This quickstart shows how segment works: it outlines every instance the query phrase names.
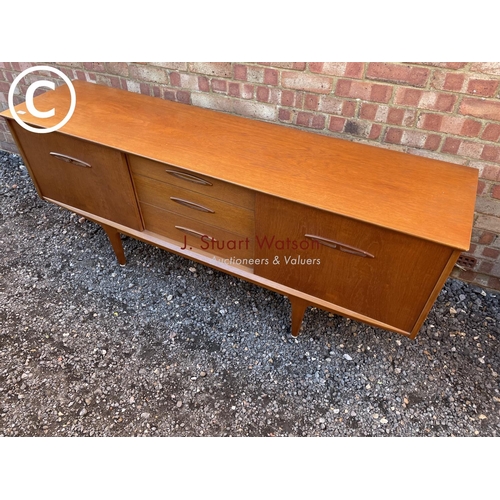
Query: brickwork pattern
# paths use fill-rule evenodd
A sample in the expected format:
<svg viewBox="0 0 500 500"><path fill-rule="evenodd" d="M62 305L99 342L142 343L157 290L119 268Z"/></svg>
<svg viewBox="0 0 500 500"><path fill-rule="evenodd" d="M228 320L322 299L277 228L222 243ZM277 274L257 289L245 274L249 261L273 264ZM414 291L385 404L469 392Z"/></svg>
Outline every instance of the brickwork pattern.
<svg viewBox="0 0 500 500"><path fill-rule="evenodd" d="M453 276L500 291L500 63L459 63L368 63L356 62L338 63L316 62L201 63L191 62L154 63L50 62L45 64L60 69L71 79L78 79L170 100L281 124L288 126L473 167L479 170L478 193L474 226L470 250L466 254L476 258L474 269L454 269ZM0 63L0 109L7 109L8 90L15 77L25 69L41 63ZM3 120L0 124L0 149L18 152ZM28 86L37 77L30 75L18 87L14 103L23 101ZM46 78L61 83L50 74Z"/></svg>

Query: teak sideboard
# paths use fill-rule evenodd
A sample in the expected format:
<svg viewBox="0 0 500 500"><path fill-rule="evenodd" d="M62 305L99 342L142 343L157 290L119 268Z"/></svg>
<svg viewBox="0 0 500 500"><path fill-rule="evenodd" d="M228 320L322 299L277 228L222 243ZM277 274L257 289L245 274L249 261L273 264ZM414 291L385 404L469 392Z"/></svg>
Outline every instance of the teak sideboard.
<svg viewBox="0 0 500 500"><path fill-rule="evenodd" d="M101 224L108 235L120 264L126 263L119 234L125 234L288 296L292 306L292 335L298 335L306 307L313 306L414 338L419 330L461 252L469 248L477 183L476 169L330 137L75 80L76 109L71 119L59 131L40 134L23 129L7 110L1 113L8 123L40 197ZM38 118L30 114L24 103L15 107L24 123L46 129L60 122L69 109L70 97L67 85L35 97L35 108L40 111L56 109L53 118Z"/></svg>

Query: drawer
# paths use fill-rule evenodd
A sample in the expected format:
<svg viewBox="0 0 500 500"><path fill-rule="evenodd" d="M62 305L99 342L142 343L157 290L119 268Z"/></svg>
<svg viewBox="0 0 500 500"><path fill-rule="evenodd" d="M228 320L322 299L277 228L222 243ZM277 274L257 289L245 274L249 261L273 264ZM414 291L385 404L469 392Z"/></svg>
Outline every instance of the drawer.
<svg viewBox="0 0 500 500"><path fill-rule="evenodd" d="M451 248L338 215L264 195L258 195L256 199L256 217L255 252L257 258L266 258L271 262L280 261L279 265L263 265L255 267L255 273L272 280L406 331L411 331L441 275L451 255Z"/></svg>
<svg viewBox="0 0 500 500"><path fill-rule="evenodd" d="M178 187L187 189L243 207L254 210L254 192L247 189L179 168L133 155L128 155L128 160L133 174L149 177Z"/></svg>
<svg viewBox="0 0 500 500"><path fill-rule="evenodd" d="M26 130L11 121L11 126L21 144L28 164L39 188L42 196L65 204L137 230L142 230L142 225L132 183L124 154L119 151L55 132L47 134L37 134Z"/></svg>
<svg viewBox="0 0 500 500"><path fill-rule="evenodd" d="M235 234L245 235L254 233L254 211L201 194L197 192L185 189L150 178L138 175L134 175L134 180L139 200L147 204L194 219L209 225L218 227Z"/></svg>
<svg viewBox="0 0 500 500"><path fill-rule="evenodd" d="M234 234L217 227L212 226L191 218L175 213L169 212L141 202L141 207L146 229L177 241L181 249L187 249L196 251L201 250L214 255L226 258L243 259L253 259L254 253L254 237L253 232L243 236ZM241 265L249 265L246 261Z"/></svg>

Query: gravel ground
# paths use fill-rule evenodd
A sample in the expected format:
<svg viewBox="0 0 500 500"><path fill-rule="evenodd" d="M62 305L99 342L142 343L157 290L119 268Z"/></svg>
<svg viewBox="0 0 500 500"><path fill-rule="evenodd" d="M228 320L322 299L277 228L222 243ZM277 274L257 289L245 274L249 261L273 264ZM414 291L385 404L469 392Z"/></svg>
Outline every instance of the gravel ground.
<svg viewBox="0 0 500 500"><path fill-rule="evenodd" d="M415 341L316 309L307 309L301 336L296 340L289 335L290 305L284 297L129 238L123 238L128 264L120 268L101 227L39 199L20 157L0 151L0 436L497 436L500 432L500 395L499 302L498 295L450 278Z"/></svg>

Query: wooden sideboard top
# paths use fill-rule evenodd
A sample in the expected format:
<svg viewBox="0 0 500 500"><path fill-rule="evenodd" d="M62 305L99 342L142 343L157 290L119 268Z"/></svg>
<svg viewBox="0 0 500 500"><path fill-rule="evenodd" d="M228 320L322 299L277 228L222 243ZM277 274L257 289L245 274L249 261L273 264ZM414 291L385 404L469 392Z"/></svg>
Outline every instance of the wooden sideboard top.
<svg viewBox="0 0 500 500"><path fill-rule="evenodd" d="M74 81L77 99L76 109L73 116L60 132L123 151L167 163L251 189L367 222L464 250L469 248L478 174L476 169L322 135L155 98L85 82ZM43 111L55 108L54 118L40 119L29 114L24 103L15 109L25 111L22 118L26 123L46 128L60 122L69 108L69 92L66 85L35 98L36 109ZM7 109L0 116L12 118Z"/></svg>

